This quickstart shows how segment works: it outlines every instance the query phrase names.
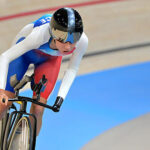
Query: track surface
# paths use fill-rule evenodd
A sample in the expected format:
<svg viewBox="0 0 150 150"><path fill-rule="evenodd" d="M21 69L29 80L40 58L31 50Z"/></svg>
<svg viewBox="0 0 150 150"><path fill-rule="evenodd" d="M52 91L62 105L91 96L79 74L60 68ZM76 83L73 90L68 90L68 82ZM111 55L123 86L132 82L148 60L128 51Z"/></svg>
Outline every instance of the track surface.
<svg viewBox="0 0 150 150"><path fill-rule="evenodd" d="M146 0L95 0L91 1L87 0L76 0L76 3L72 0L68 1L64 0L59 1L59 5L55 0L48 1L50 0L15 0L11 1L5 0L0 0L0 54L9 48L14 37L23 26L31 22L46 13L53 13L54 10L62 6L71 6L77 9L81 14L84 20L85 32L88 36L89 40L89 46L84 58L80 66L77 79L75 81L64 104L60 113L55 114L46 110L44 115L43 126L40 136L38 137L37 150L51 147L55 150L77 150L83 148L85 150L92 149L119 150L124 148L130 150L149 150L150 146L147 139L150 139L149 135L150 127L149 117L150 107L149 100L150 82L149 78L150 44L149 36L150 38L150 2ZM62 79L64 70L66 69L68 62L68 57L63 60L62 68L60 72L59 79ZM53 103L58 89L59 81L56 87L56 89L48 103Z"/></svg>

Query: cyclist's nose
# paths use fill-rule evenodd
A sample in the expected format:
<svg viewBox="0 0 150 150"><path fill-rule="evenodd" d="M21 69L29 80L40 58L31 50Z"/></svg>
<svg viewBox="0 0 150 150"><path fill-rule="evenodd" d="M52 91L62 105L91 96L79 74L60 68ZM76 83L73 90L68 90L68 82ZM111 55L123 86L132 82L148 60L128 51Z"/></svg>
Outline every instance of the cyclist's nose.
<svg viewBox="0 0 150 150"><path fill-rule="evenodd" d="M71 48L71 43L69 42L68 41L65 45L65 49L69 51Z"/></svg>

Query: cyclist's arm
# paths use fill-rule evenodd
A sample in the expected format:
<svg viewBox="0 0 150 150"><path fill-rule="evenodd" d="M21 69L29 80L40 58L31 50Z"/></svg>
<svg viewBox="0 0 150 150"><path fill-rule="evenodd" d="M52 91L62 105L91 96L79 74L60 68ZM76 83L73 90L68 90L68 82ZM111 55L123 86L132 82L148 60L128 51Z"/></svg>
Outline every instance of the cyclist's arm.
<svg viewBox="0 0 150 150"><path fill-rule="evenodd" d="M46 23L45 25L38 27L34 28L32 32L22 41L19 43L15 45L14 45L6 51L0 55L0 89L5 89L7 77L8 70L9 64L12 61L25 53L30 50L38 48L41 45L47 40L45 39L49 39L48 35L49 36L50 36L46 28L45 30Z"/></svg>
<svg viewBox="0 0 150 150"><path fill-rule="evenodd" d="M88 44L88 39L86 35L84 34L86 33L83 33L80 40L77 44L76 50L74 52L70 60L68 68L66 71L61 84L58 94L58 96L62 97L64 100L74 80L79 67L79 65L84 54L87 48Z"/></svg>

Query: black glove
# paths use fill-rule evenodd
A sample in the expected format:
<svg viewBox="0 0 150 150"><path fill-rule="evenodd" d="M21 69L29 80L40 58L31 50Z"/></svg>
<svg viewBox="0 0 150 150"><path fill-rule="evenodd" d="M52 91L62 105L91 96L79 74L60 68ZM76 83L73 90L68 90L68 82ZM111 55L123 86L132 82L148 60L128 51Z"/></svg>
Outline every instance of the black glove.
<svg viewBox="0 0 150 150"><path fill-rule="evenodd" d="M53 111L55 112L59 112L61 106L63 102L63 98L59 96L56 98L55 104L53 106Z"/></svg>

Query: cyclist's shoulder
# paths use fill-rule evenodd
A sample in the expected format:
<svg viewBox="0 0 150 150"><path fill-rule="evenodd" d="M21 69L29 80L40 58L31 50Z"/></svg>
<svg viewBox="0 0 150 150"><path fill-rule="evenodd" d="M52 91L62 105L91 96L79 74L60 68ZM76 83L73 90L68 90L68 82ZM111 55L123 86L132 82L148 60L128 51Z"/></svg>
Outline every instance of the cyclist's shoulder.
<svg viewBox="0 0 150 150"><path fill-rule="evenodd" d="M42 25L50 22L52 15L53 14L46 14L44 15L38 19L31 23L35 24L34 25L34 28Z"/></svg>
<svg viewBox="0 0 150 150"><path fill-rule="evenodd" d="M82 45L88 45L88 38L86 34L84 33L86 32L83 32L81 37L79 41L77 42L77 46L81 47L80 46L82 47Z"/></svg>
<svg viewBox="0 0 150 150"><path fill-rule="evenodd" d="M83 32L81 37L79 41L78 41L76 45L76 50L72 53L74 54L79 56L79 57L83 55L85 52L88 46L88 39L87 35Z"/></svg>

